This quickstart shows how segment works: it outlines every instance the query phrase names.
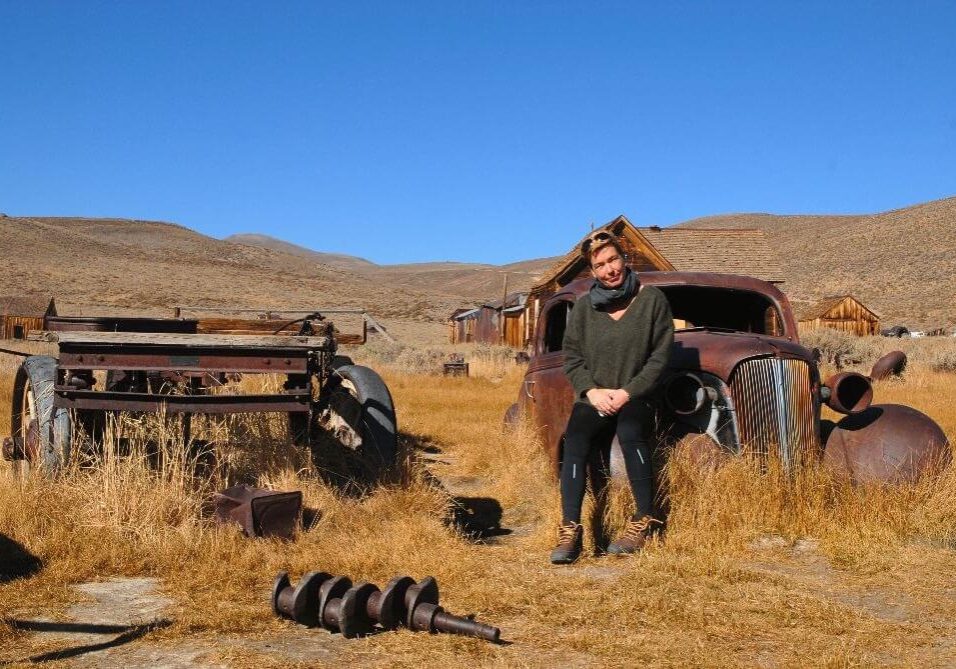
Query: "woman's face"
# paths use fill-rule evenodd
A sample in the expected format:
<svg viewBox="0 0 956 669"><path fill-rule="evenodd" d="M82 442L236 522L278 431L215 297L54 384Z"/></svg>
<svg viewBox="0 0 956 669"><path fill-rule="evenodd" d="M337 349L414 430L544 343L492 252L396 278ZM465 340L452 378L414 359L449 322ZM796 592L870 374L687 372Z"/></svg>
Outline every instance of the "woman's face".
<svg viewBox="0 0 956 669"><path fill-rule="evenodd" d="M607 288L619 288L623 282L625 275L625 267L624 260L613 245L608 244L601 248L592 255L590 268L593 276Z"/></svg>

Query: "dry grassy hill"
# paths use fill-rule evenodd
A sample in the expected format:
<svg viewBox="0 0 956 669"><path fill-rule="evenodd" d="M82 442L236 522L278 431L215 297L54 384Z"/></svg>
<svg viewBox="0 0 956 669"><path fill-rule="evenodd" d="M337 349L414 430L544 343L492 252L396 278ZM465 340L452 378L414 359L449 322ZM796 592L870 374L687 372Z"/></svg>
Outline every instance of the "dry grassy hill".
<svg viewBox="0 0 956 669"><path fill-rule="evenodd" d="M358 270L374 266L374 263L362 258L345 254L338 254L315 251L268 235L251 233L229 235L223 241L266 248L276 251L308 258L317 262L342 269L351 270Z"/></svg>
<svg viewBox="0 0 956 669"><path fill-rule="evenodd" d="M956 196L883 213L870 215L814 215L728 214L690 220L679 225L697 228L758 228L764 231L779 255L786 277L785 291L795 300L813 300L829 295L848 293L855 295L878 312L886 325L901 323L920 328L956 325L956 305L951 297L956 293Z"/></svg>
<svg viewBox="0 0 956 669"><path fill-rule="evenodd" d="M136 312L166 315L174 305L263 308L360 307L368 310L398 334L415 340L440 341L445 337L445 318L459 303L459 299L392 286L386 294L377 280L305 257L271 249L216 240L175 224L121 219L34 218L0 217L0 237L3 241L4 270L0 275L0 295L55 295L62 313Z"/></svg>
<svg viewBox="0 0 956 669"><path fill-rule="evenodd" d="M380 265L352 256L324 253L315 251L264 235L256 234L243 234L227 237L225 241L246 245L267 248L317 260L331 266L347 268L375 281L429 294L438 293L466 302L488 300L500 298L505 287L505 275L507 275L507 292L526 291L536 277L553 264L556 258L545 258L518 262L500 266L488 264L455 262L451 261L384 265Z"/></svg>

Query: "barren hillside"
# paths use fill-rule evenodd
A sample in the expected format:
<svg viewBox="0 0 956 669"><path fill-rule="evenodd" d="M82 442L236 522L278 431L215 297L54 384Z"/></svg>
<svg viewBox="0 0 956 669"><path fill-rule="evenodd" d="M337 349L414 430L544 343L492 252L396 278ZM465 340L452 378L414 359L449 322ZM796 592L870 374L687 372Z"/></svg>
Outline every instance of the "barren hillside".
<svg viewBox="0 0 956 669"><path fill-rule="evenodd" d="M362 258L345 254L326 253L312 250L268 235L251 233L229 235L222 241L265 248L280 252L303 257L334 267L349 270L356 270L374 266L374 263Z"/></svg>
<svg viewBox="0 0 956 669"><path fill-rule="evenodd" d="M393 286L385 293L379 282L363 275L320 263L310 258L260 247L219 241L174 224L120 219L30 218L0 217L0 237L4 258L4 271L0 275L0 295L55 295L62 313L140 312L166 315L173 306L200 306L266 308L362 307L396 330L415 339L442 340L445 330L444 320L460 300Z"/></svg>
<svg viewBox="0 0 956 669"><path fill-rule="evenodd" d="M813 300L829 295L848 293L855 295L879 313L886 325L901 323L920 328L956 325L956 305L951 297L956 293L956 196L879 214L842 216L814 215L729 214L695 219L679 225L698 228L759 228L765 232L779 255L787 281L783 288L793 300Z"/></svg>
<svg viewBox="0 0 956 669"><path fill-rule="evenodd" d="M465 302L499 299L506 286L509 292L526 291L538 275L553 264L556 258L545 258L518 262L500 266L487 264L455 262L451 261L385 265L380 265L352 256L318 252L265 235L255 234L244 234L227 237L224 241L281 251L316 260L334 267L345 268L363 275L371 280L426 293L438 292Z"/></svg>

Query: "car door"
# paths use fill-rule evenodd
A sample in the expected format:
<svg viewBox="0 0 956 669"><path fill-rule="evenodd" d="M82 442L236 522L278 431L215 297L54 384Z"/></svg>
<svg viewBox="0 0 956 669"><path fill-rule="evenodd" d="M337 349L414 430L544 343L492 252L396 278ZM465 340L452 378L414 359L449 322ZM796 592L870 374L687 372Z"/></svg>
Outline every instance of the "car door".
<svg viewBox="0 0 956 669"><path fill-rule="evenodd" d="M535 355L530 362L521 391L523 414L530 416L543 442L552 464L556 470L560 459L560 444L573 403L573 390L563 368L565 357L562 347L562 341L570 313L574 305L574 297L570 295L558 295L551 299L545 306L539 318L535 341Z"/></svg>

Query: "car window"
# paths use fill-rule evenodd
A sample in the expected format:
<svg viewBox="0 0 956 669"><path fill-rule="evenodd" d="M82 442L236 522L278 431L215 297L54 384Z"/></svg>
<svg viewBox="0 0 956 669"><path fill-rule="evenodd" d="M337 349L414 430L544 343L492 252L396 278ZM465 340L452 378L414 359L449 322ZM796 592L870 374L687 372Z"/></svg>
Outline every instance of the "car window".
<svg viewBox="0 0 956 669"><path fill-rule="evenodd" d="M570 313L573 307L573 303L569 301L559 301L550 305L545 316L545 327L544 338L542 344L542 352L551 352L563 350L563 339Z"/></svg>
<svg viewBox="0 0 956 669"><path fill-rule="evenodd" d="M780 336L785 336L783 320L775 303L765 295L755 292L705 286L659 286L668 299L673 313L675 330L699 327L709 327Z"/></svg>

